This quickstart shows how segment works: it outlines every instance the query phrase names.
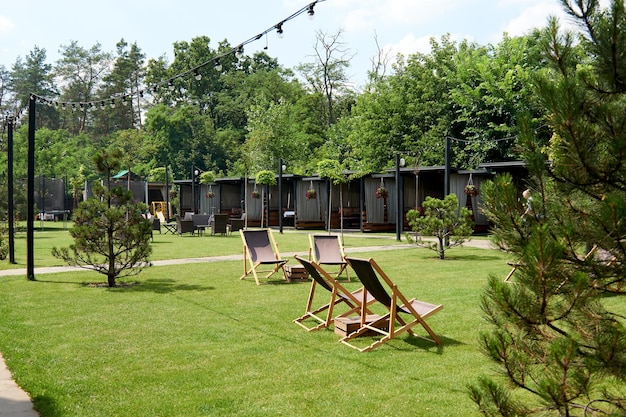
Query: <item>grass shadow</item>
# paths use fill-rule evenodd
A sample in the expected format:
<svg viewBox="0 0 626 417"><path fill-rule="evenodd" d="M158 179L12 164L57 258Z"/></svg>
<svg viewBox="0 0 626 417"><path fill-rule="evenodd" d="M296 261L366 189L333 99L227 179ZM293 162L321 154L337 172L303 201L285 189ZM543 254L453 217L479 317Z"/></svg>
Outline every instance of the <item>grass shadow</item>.
<svg viewBox="0 0 626 417"><path fill-rule="evenodd" d="M175 280L162 278L163 279L148 279L137 284L139 285L134 285L122 288L108 288L109 290L116 291L143 292L151 292L159 294L170 293L181 291L204 291L215 290L215 287L209 286L196 285L182 284Z"/></svg>

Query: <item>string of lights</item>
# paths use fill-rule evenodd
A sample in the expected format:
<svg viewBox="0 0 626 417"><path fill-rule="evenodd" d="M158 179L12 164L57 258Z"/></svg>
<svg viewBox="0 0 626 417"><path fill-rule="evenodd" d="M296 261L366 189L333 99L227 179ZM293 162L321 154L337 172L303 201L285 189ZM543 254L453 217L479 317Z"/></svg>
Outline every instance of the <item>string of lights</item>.
<svg viewBox="0 0 626 417"><path fill-rule="evenodd" d="M202 80L202 70L208 67L213 67L218 73L222 71L222 59L233 53L238 60L243 57L245 46L260 39L269 33L275 31L280 38L284 35L283 25L288 22L305 13L307 14L309 18L313 18L315 13L314 7L318 4L327 0L315 0L262 32L238 44L229 50L206 61L190 69L179 73L172 77L151 85L145 87L135 92L123 92L114 94L106 98L102 98L90 101L60 101L57 99L43 96L33 93L30 96L30 100L34 100L38 103L56 107L65 110L73 110L71 111L100 108L104 110L107 106L114 108L120 102L124 105L128 104L138 95L143 98L147 94L152 94L157 92L162 88L166 87L171 90L175 89L174 83L177 79L184 78L192 74L196 80ZM23 108L13 117L18 120L21 118L22 114L26 112L27 108Z"/></svg>
<svg viewBox="0 0 626 417"><path fill-rule="evenodd" d="M446 136L446 139L453 140L457 142L466 143L464 144L485 143L492 143L503 141L513 140L517 139L517 136L511 136L503 138L496 139L476 140L461 139L448 136Z"/></svg>

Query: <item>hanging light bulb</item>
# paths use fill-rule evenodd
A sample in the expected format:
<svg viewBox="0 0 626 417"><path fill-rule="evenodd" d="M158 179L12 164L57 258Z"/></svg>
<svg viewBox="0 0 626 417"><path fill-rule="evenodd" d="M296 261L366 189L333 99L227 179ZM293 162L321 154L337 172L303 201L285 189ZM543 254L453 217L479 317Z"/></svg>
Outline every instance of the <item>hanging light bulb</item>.
<svg viewBox="0 0 626 417"><path fill-rule="evenodd" d="M128 99L126 95L124 95L122 99L122 104L125 106L129 105L128 104Z"/></svg>
<svg viewBox="0 0 626 417"><path fill-rule="evenodd" d="M168 89L171 91L173 91L175 87L174 86L173 80L171 78L168 82Z"/></svg>
<svg viewBox="0 0 626 417"><path fill-rule="evenodd" d="M215 70L219 72L223 71L222 70L222 66L219 58L216 58L215 61Z"/></svg>
<svg viewBox="0 0 626 417"><path fill-rule="evenodd" d="M110 106L113 110L115 107L115 100L113 99L112 98L110 102Z"/></svg>
<svg viewBox="0 0 626 417"><path fill-rule="evenodd" d="M105 101L101 101L100 105L101 107L101 109L105 109L106 106Z"/></svg>
<svg viewBox="0 0 626 417"><path fill-rule="evenodd" d="M236 51L235 55L237 59L241 59L243 56L244 50L243 45L239 45Z"/></svg>
<svg viewBox="0 0 626 417"><path fill-rule="evenodd" d="M200 81L202 78L202 76L199 71L197 67L195 70L194 68L194 76L196 80Z"/></svg>
<svg viewBox="0 0 626 417"><path fill-rule="evenodd" d="M309 19L313 19L314 17L315 12L314 11L314 7L315 3L310 3L312 4L309 4L307 12Z"/></svg>
<svg viewBox="0 0 626 417"><path fill-rule="evenodd" d="M74 102L72 105L72 111L76 111L76 105Z"/></svg>
<svg viewBox="0 0 626 417"><path fill-rule="evenodd" d="M62 103L61 108L62 106L62 110L66 110L66 103Z"/></svg>

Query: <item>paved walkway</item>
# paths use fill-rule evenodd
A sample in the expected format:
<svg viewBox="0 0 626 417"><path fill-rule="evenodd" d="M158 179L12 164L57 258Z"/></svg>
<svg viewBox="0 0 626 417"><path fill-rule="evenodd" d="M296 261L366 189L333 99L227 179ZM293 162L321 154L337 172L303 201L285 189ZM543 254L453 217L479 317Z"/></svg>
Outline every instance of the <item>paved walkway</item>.
<svg viewBox="0 0 626 417"><path fill-rule="evenodd" d="M38 413L34 410L31 399L28 394L15 383L10 372L6 366L3 358L0 352L0 417L39 417ZM241 260L242 254L210 257L176 259L153 261L152 265L157 266L209 262ZM404 249L416 247L412 244L395 244L353 248L345 248L346 253ZM84 269L74 267L44 267L35 269L35 275L44 274L77 271ZM490 241L481 239L468 241L463 245L488 249L494 248ZM26 269L13 269L9 270L0 270L0 276L13 276L26 275ZM290 258L297 254L304 256L309 252L294 252L292 253L282 253L283 257Z"/></svg>
<svg viewBox="0 0 626 417"><path fill-rule="evenodd" d="M13 380L10 372L6 366L0 353L0 417L37 417L40 415L34 410L31 399L26 392L21 389Z"/></svg>

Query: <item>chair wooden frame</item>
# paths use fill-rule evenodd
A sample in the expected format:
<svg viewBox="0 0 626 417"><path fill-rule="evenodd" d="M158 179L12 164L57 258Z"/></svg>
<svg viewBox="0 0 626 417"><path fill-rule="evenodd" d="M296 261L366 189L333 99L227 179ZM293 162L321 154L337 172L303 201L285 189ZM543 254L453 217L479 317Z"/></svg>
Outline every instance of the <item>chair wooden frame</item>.
<svg viewBox="0 0 626 417"><path fill-rule="evenodd" d="M260 285L258 272L267 273L262 279L267 279L279 270L282 270L284 279L287 280L286 272L283 267L288 261L281 258L278 248L273 236L271 229L249 230L239 230L243 243L243 257L244 273L239 279L243 279L252 274L257 285ZM264 270L258 269L263 265L270 266L272 269ZM248 268L248 261L251 266Z"/></svg>
<svg viewBox="0 0 626 417"><path fill-rule="evenodd" d="M345 256L342 244L338 235L331 235L309 234L309 260L310 260L319 265L324 265L339 266L339 270L335 276L339 277L343 271L345 271L347 279L350 282L349 272L347 268L348 264L345 260Z"/></svg>
<svg viewBox="0 0 626 417"><path fill-rule="evenodd" d="M296 255L295 258L307 271L312 279L311 286L304 314L292 321L310 332L326 328L328 328L336 317L347 317L354 313L360 313L362 308L363 300L366 300L366 306L376 301L372 296L361 288L350 292L319 265ZM313 304L317 287L321 287L330 293L330 300L325 304L313 309ZM344 302L348 310L334 317L333 315L334 307ZM309 326L304 322L309 319L314 320L318 324L314 326ZM320 314L326 312L325 316ZM367 313L370 310L366 308Z"/></svg>
<svg viewBox="0 0 626 417"><path fill-rule="evenodd" d="M441 340L427 324L425 320L442 309L444 305L437 305L414 299L409 300L401 293L397 287L373 259L363 259L346 257L347 261L363 284L364 291L368 290L376 300L386 308L388 312L372 323L366 323L367 312L361 307L361 327L356 331L341 339L341 342L362 352L372 350L405 332L417 337L422 337L415 334L412 329L416 325L421 325L432 339L423 338L432 341L438 345L442 345ZM368 332L374 332L384 336L368 346L361 348L351 343L352 340ZM406 314L413 317L410 321L403 319L398 313ZM391 290L391 297L387 292L383 283ZM387 326L380 326L385 320L389 320ZM403 304L398 305L399 301Z"/></svg>

